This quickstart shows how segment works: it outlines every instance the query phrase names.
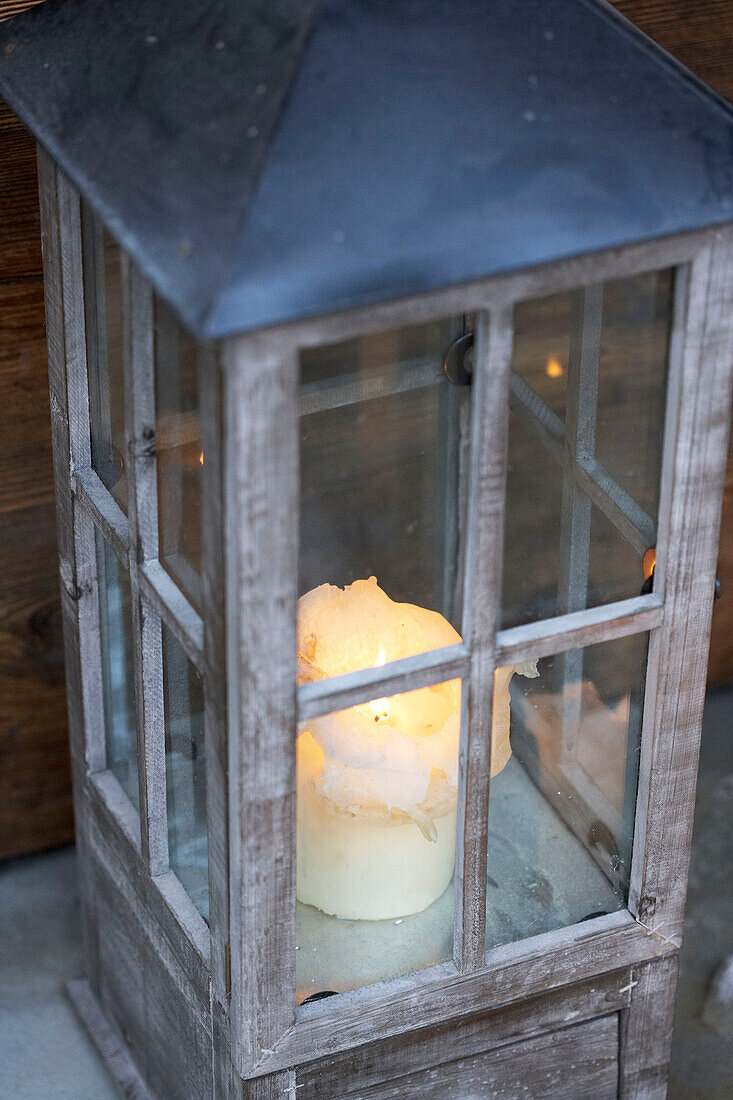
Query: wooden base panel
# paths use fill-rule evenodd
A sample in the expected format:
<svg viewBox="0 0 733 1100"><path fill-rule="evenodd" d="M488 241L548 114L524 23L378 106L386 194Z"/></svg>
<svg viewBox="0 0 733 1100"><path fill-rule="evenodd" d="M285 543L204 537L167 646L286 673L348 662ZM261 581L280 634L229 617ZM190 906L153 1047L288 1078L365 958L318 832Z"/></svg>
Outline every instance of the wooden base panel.
<svg viewBox="0 0 733 1100"><path fill-rule="evenodd" d="M70 1000L109 1072L124 1097L128 1100L157 1100L143 1081L121 1036L105 1015L87 980L79 979L67 982L66 989Z"/></svg>

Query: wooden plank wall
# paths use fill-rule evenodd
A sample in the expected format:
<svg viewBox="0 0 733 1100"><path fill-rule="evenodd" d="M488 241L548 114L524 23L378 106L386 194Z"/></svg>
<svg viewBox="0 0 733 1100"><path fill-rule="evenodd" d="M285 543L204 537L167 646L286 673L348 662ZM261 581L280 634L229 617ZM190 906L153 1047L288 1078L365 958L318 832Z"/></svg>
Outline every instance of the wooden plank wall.
<svg viewBox="0 0 733 1100"><path fill-rule="evenodd" d="M34 144L5 106L0 102L0 440L0 750L0 859L70 842L73 835L58 591L36 174ZM615 6L719 92L733 100L733 2L723 0L614 0ZM733 682L733 451L729 459L719 573L724 591L714 613L709 681L712 685ZM29 0L0 0L0 20L30 6Z"/></svg>
<svg viewBox="0 0 733 1100"><path fill-rule="evenodd" d="M70 842L73 833L56 542L39 221L34 143L0 100L0 768L0 858ZM30 5L19 0L0 0L0 19Z"/></svg>

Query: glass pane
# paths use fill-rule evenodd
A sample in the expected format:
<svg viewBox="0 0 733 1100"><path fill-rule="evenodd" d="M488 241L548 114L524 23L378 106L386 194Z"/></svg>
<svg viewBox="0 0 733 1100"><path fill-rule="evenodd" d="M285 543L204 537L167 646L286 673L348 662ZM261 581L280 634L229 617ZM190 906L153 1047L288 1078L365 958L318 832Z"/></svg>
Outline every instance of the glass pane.
<svg viewBox="0 0 733 1100"><path fill-rule="evenodd" d="M494 716L505 715L503 731L509 721L511 754L505 766L491 781L489 827L487 910L487 947L545 932L626 907L628 892L648 635L641 634L540 660L536 664L501 671Z"/></svg>
<svg viewBox="0 0 733 1100"><path fill-rule="evenodd" d="M160 561L195 606L201 610L201 497L203 456L200 431L197 347L161 300L155 298L155 333L156 445L158 480Z"/></svg>
<svg viewBox="0 0 733 1100"><path fill-rule="evenodd" d="M208 921L209 911L206 812L206 781L204 739L204 697L201 677L169 629L163 623L163 669L169 862L199 911Z"/></svg>
<svg viewBox="0 0 733 1100"><path fill-rule="evenodd" d="M99 582L100 627L106 751L107 767L111 770L134 806L139 810L139 792L137 766L137 751L132 644L131 592L129 575L99 531L95 528L97 567Z"/></svg>
<svg viewBox="0 0 733 1100"><path fill-rule="evenodd" d="M665 270L517 304L510 406L502 623L505 627L638 595L644 583L643 554L655 544L665 406L668 347L672 316L674 271Z"/></svg>
<svg viewBox="0 0 733 1100"><path fill-rule="evenodd" d="M297 741L297 849L296 984L298 1001L326 992L338 992L442 962L452 957L453 910L458 754L461 707L461 681L456 680L407 693L379 699L303 723Z"/></svg>
<svg viewBox="0 0 733 1100"><path fill-rule="evenodd" d="M83 230L85 305L92 466L122 509L127 511L127 496L122 333L123 329L122 309L121 254L119 247L88 208L84 208L82 224Z"/></svg>
<svg viewBox="0 0 733 1100"><path fill-rule="evenodd" d="M463 318L452 319L377 334L302 353L300 443L301 492L300 509L300 587L319 634L320 652L311 654L318 677L378 663L383 648L387 661L457 640L460 623L460 549L464 511L461 494L465 486L465 458L470 390L450 384L441 370L445 353L463 329ZM447 629L441 641L425 636L424 627L411 622L401 637L398 626L384 630L379 617L399 614L404 604L417 605L418 618L424 621L427 612L439 613ZM329 614L336 617L356 615L359 627L320 623L319 600L329 594ZM327 634L332 627L351 636L331 645ZM352 585L340 611L336 591ZM363 616L372 617L369 629Z"/></svg>

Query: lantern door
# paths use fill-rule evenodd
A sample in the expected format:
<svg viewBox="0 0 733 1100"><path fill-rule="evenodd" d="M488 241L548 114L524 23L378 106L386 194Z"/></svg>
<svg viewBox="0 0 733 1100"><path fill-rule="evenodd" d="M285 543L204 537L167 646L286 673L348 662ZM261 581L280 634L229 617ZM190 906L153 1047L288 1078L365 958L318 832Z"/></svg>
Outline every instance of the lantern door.
<svg viewBox="0 0 733 1100"><path fill-rule="evenodd" d="M432 1026L443 1012L465 1014L464 991L497 989L490 997L532 995L531 958L546 952L553 986L590 977L605 966L587 952L588 938L601 937L623 967L665 952L643 921L653 830L667 827L649 806L658 788L649 757L673 729L662 666L674 641L665 625L668 604L699 598L708 615L712 594L699 587L712 570L712 542L699 549L694 586L677 569L684 462L690 463L693 428L683 395L699 383L700 348L694 333L696 302L711 284L709 242L685 240L435 296L232 339L224 352L229 553L229 609L239 643L229 658L230 767L236 768L239 835L229 841L240 889L239 929L232 928L232 1045L244 1076L291 1072L291 1067L406 1028ZM450 370L459 346L463 373Z"/></svg>

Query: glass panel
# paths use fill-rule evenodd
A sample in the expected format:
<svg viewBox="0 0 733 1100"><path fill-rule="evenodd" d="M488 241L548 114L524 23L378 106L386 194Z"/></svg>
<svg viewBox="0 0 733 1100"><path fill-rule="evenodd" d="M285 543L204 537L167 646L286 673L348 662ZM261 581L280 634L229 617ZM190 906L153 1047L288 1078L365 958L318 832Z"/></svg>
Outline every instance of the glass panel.
<svg viewBox="0 0 733 1100"><path fill-rule="evenodd" d="M209 915L207 837L206 818L206 780L204 738L204 704L203 685L200 675L168 628L163 623L163 669L169 862L202 916L207 920Z"/></svg>
<svg viewBox="0 0 733 1100"><path fill-rule="evenodd" d="M298 1003L315 994L338 992L445 961L452 957L453 909L458 753L461 706L461 681L453 681L373 701L308 721L300 730L297 745L297 847L296 986Z"/></svg>
<svg viewBox="0 0 733 1100"><path fill-rule="evenodd" d="M99 531L95 528L97 567L99 582L100 625L106 753L106 762L134 806L139 810L139 792L137 766L137 751L132 643L131 593L129 573L122 565Z"/></svg>
<svg viewBox="0 0 733 1100"><path fill-rule="evenodd" d="M641 634L544 659L529 665L498 671L494 716L503 738L510 715L510 755L505 767L492 778L490 794L487 906L487 946L518 940L626 907L628 890L648 635Z"/></svg>
<svg viewBox="0 0 733 1100"><path fill-rule="evenodd" d="M203 456L200 431L197 348L162 301L156 297L154 318L155 330L156 445L158 480L160 561L195 606L201 611L201 497Z"/></svg>
<svg viewBox="0 0 733 1100"><path fill-rule="evenodd" d="M300 443L301 492L300 513L300 589L318 637L319 652L310 651L311 678L336 674L457 641L460 628L460 552L470 389L449 384L441 368L446 351L463 329L463 318L452 319L377 334L302 353ZM399 622L385 628L381 617L396 618L405 604L415 605L419 623L410 622L401 635ZM441 627L434 638L425 625L430 611ZM318 604L327 595L330 622L324 622ZM354 586L338 605L338 589ZM333 629L344 636L331 643L328 632Z"/></svg>
<svg viewBox="0 0 733 1100"><path fill-rule="evenodd" d="M86 330L92 466L122 509L127 511L127 496L123 374L121 256L119 247L88 208L83 208L83 233Z"/></svg>
<svg viewBox="0 0 733 1100"><path fill-rule="evenodd" d="M667 358L673 306L673 271L665 270L518 304L515 310L515 329L510 406L502 627L510 626L638 595L644 583L642 554L655 543L666 391Z"/></svg>

